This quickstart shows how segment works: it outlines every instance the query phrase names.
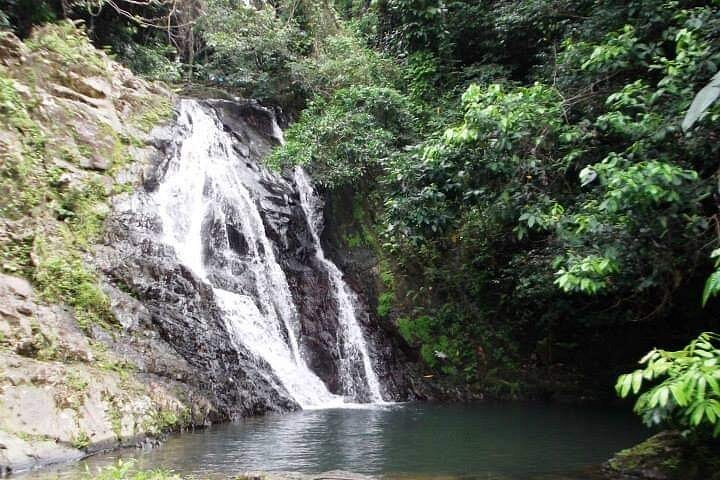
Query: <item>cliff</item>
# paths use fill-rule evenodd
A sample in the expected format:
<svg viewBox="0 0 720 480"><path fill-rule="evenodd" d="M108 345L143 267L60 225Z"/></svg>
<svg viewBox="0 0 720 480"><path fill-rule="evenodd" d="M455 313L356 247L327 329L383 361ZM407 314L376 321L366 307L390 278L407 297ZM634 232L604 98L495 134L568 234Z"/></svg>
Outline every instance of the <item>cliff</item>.
<svg viewBox="0 0 720 480"><path fill-rule="evenodd" d="M172 94L165 87L140 80L89 43L81 30L68 23L38 29L24 44L8 32L0 36L0 249L2 272L0 276L0 472L18 471L44 464L78 458L96 450L146 441L168 430L206 424L218 416L202 391L186 382L194 375L189 365L150 330L132 327L145 310L122 290L122 285L112 284L93 266L95 245L102 242L105 221L113 201L131 194L154 147L148 145L150 128L171 115Z"/></svg>

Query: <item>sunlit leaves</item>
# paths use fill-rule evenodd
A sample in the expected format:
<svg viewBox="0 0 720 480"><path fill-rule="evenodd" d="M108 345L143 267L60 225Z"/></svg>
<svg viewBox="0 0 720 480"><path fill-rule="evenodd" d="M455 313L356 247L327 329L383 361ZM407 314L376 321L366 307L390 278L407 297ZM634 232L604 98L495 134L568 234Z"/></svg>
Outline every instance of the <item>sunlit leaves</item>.
<svg viewBox="0 0 720 480"><path fill-rule="evenodd" d="M581 66L582 69L593 72L617 70L628 66L632 58L633 54L638 54L639 44L634 27L627 25L620 31L612 33L608 35L605 42L594 47L590 56Z"/></svg>
<svg viewBox="0 0 720 480"><path fill-rule="evenodd" d="M603 181L605 188L605 193L600 208L609 212L617 212L623 210L659 204L665 202L672 203L684 200L685 194L685 186L697 180L698 176L697 172L681 168L672 164L652 160L629 164L616 155L593 167L598 173Z"/></svg>
<svg viewBox="0 0 720 480"><path fill-rule="evenodd" d="M508 88L501 84L492 84L485 87L475 84L471 85L461 97L465 111L464 121L460 126L449 129L444 133L446 142L457 145L479 142L489 148L500 150L510 150L517 147L517 141L526 140L529 132L542 127L555 130L560 128L564 123L562 102L559 93L550 86L537 83L529 87Z"/></svg>
<svg viewBox="0 0 720 480"><path fill-rule="evenodd" d="M716 270L707 278L702 295L702 304L704 307L710 298L720 293L720 249L715 249L711 254L711 258L715 258L715 266Z"/></svg>
<svg viewBox="0 0 720 480"><path fill-rule="evenodd" d="M682 123L683 130L687 131L693 126L717 99L720 95L720 72L718 72L705 87L698 92L686 114Z"/></svg>
<svg viewBox="0 0 720 480"><path fill-rule="evenodd" d="M560 268L555 274L556 278L554 283L564 291L569 293L576 292L587 294L596 294L607 288L610 275L618 271L618 265L614 259L597 255L591 255L584 257L579 257L570 255L565 265Z"/></svg>
<svg viewBox="0 0 720 480"><path fill-rule="evenodd" d="M356 86L336 91L328 100L318 99L305 110L298 121L286 133L286 143L274 151L267 161L272 166L278 168L287 165L311 165L316 181L330 189L345 186L356 185L364 178L382 173L388 158L412 139L414 122L407 99L394 89L375 87Z"/></svg>
<svg viewBox="0 0 720 480"><path fill-rule="evenodd" d="M642 368L618 378L615 388L620 397L625 398L631 395L638 395L645 386L647 391L639 395L635 405L635 411L642 416L648 425L664 424L708 431L717 437L720 432L716 425L720 422L720 350L716 346L720 338L716 333L703 333L682 350L674 352L654 349L641 359Z"/></svg>

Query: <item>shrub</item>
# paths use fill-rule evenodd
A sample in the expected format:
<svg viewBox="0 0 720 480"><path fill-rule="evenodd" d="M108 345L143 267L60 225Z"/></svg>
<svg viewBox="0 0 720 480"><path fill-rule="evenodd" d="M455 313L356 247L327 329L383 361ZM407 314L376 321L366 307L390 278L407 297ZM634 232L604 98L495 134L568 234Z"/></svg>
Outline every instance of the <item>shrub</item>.
<svg viewBox="0 0 720 480"><path fill-rule="evenodd" d="M337 90L329 100L317 99L303 112L299 120L286 133L287 143L273 152L267 162L276 169L286 165L309 165L313 172L315 180L326 188L336 188L346 185L352 185L356 187L382 173L385 161L412 140L414 126L409 103L398 91L389 88L360 86Z"/></svg>
<svg viewBox="0 0 720 480"><path fill-rule="evenodd" d="M720 347L720 336L706 331L680 351L652 350L639 361L644 367L619 377L615 389L621 397L640 394L635 405L635 412L642 416L644 421L648 426L661 425L692 430L701 433L709 433L716 437L720 435ZM641 395L644 386L646 390Z"/></svg>
<svg viewBox="0 0 720 480"><path fill-rule="evenodd" d="M116 464L111 466L100 469L96 472L91 472L88 470L82 480L181 480L181 477L165 470L138 471L133 460L124 462L121 458Z"/></svg>

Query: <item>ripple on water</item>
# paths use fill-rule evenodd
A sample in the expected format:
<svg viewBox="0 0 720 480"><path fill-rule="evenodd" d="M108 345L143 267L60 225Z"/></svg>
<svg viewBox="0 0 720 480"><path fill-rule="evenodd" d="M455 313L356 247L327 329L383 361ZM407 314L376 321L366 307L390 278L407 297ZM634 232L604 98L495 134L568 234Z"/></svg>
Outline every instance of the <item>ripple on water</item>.
<svg viewBox="0 0 720 480"><path fill-rule="evenodd" d="M374 475L382 475L393 480L419 479L438 480L454 479L503 480L587 480L594 477L599 464L616 451L628 447L647 436L637 419L626 412L617 410L531 404L457 406L442 406L422 404L394 404L305 411L247 419L236 424L219 425L203 431L173 436L160 448L149 451L130 450L92 457L85 463L92 469L115 462L119 458L135 458L140 468L166 468L199 478L227 478L228 474L254 470L317 473L332 470L343 470ZM77 465L52 472L19 477L25 480L76 479L85 466Z"/></svg>

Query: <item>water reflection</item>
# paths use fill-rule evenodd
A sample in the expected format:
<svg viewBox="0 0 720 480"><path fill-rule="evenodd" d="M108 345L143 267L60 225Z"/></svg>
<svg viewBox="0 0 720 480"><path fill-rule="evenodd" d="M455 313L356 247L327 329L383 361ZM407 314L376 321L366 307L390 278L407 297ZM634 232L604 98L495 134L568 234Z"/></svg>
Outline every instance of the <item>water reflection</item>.
<svg viewBox="0 0 720 480"><path fill-rule="evenodd" d="M589 474L582 471L607 459L613 452L631 445L647 435L636 419L624 412L541 405L486 405L470 407L455 406L399 405L360 409L340 409L307 411L249 419L237 424L217 426L201 432L173 437L161 448L146 452L131 451L96 457L87 461L91 468L114 462L118 456L136 458L142 468L162 467L203 478L227 478L228 474L252 470L318 472L339 469L371 474L381 474L394 479L442 478L567 480L587 479ZM23 479L77 479L78 466L52 474L37 474Z"/></svg>

